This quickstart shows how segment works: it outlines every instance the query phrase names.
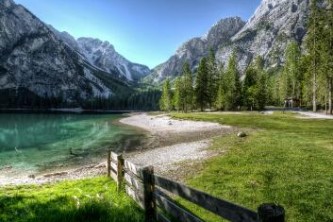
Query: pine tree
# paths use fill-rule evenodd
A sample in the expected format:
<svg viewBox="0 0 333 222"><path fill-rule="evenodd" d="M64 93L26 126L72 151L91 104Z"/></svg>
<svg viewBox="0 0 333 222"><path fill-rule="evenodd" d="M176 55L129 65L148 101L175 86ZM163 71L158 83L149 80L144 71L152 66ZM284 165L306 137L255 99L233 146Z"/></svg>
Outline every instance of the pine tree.
<svg viewBox="0 0 333 222"><path fill-rule="evenodd" d="M257 86L256 99L256 103L259 110L263 110L267 104L268 100L268 79L267 72L262 69L263 70L258 70L259 76Z"/></svg>
<svg viewBox="0 0 333 222"><path fill-rule="evenodd" d="M173 104L176 110L179 111L183 111L184 113L185 107L185 94L184 89L183 78L181 77L177 77L175 81L175 89L173 99Z"/></svg>
<svg viewBox="0 0 333 222"><path fill-rule="evenodd" d="M251 111L254 108L261 110L264 109L267 104L269 98L268 85L268 75L264 68L264 61L261 56L257 56L254 61L250 64L246 71L246 74L243 85L244 102Z"/></svg>
<svg viewBox="0 0 333 222"><path fill-rule="evenodd" d="M217 93L219 86L218 87L219 79L219 72L218 67L216 62L215 53L213 49L210 49L207 62L208 70L207 75L208 75L207 79L208 78L207 86L209 91L209 105L211 109L214 105L215 100L216 102L217 97Z"/></svg>
<svg viewBox="0 0 333 222"><path fill-rule="evenodd" d="M184 89L184 96L185 102L184 111L187 112L192 109L193 103L193 96L194 92L193 91L193 86L192 73L189 65L186 61L183 66L182 72Z"/></svg>
<svg viewBox="0 0 333 222"><path fill-rule="evenodd" d="M242 93L243 91L244 106L245 104L248 108L248 109L252 111L255 107L256 101L257 87L258 77L257 72L253 63L251 63L246 70L245 74L245 78L243 84L243 88Z"/></svg>
<svg viewBox="0 0 333 222"><path fill-rule="evenodd" d="M329 4L328 17L327 22L328 20L328 28L329 32L327 36L328 36L327 47L329 53L328 54L328 70L327 68L328 74L328 94L329 110L329 114L333 115L333 100L332 96L333 92L333 0L329 0Z"/></svg>
<svg viewBox="0 0 333 222"><path fill-rule="evenodd" d="M225 109L230 110L240 106L241 104L241 86L239 78L239 73L237 67L236 58L236 54L234 51L233 53L229 59L227 68L224 79L227 84L226 83L225 98L226 98L225 103Z"/></svg>
<svg viewBox="0 0 333 222"><path fill-rule="evenodd" d="M322 68L322 72L325 79L324 82L326 90L325 91L326 100L325 101L325 107L328 102L328 113L332 115L332 97L333 85L332 87L333 81L333 0L329 0L328 2L329 4L325 13L325 18L323 21L323 25L324 37L322 42L322 46L321 59L323 63Z"/></svg>
<svg viewBox="0 0 333 222"><path fill-rule="evenodd" d="M263 110L267 104L268 100L268 78L267 73L264 69L264 60L261 56L257 56L254 63L255 63L255 69L257 74L256 95L255 93L256 99L255 97L256 103L256 105L259 110Z"/></svg>
<svg viewBox="0 0 333 222"><path fill-rule="evenodd" d="M207 76L208 70L207 64L207 60L205 57L201 59L197 72L195 87L195 96L197 105L199 106L201 111L204 111L204 109L209 102L209 91L207 85L208 80Z"/></svg>
<svg viewBox="0 0 333 222"><path fill-rule="evenodd" d="M278 80L279 88L279 102L285 101L284 100L292 95L292 88L290 76L286 69L284 69L280 71Z"/></svg>
<svg viewBox="0 0 333 222"><path fill-rule="evenodd" d="M285 75L287 75L290 82L288 85L290 86L290 96L295 97L293 98L301 99L302 95L302 89L303 73L300 72L300 66L301 52L299 47L297 43L295 42L291 42L288 46L286 50L286 60L284 70Z"/></svg>
<svg viewBox="0 0 333 222"><path fill-rule="evenodd" d="M171 109L172 108L171 103L171 94L170 81L168 77L163 84L162 95L160 101L160 109L163 111L167 111L168 113Z"/></svg>
<svg viewBox="0 0 333 222"><path fill-rule="evenodd" d="M306 42L306 44L311 61L312 84L312 101L313 111L316 112L317 110L317 100L318 94L317 96L318 88L318 79L320 64L320 49L321 29L320 31L321 24L320 11L317 5L318 1L319 0L311 0L310 9L310 18L308 24L308 36Z"/></svg>
<svg viewBox="0 0 333 222"><path fill-rule="evenodd" d="M302 83L303 92L302 99L302 103L305 104L312 104L313 96L312 90L313 86L313 75L311 65L311 58L308 53L304 55L302 55L301 59L300 72L302 72L304 76L304 79Z"/></svg>
<svg viewBox="0 0 333 222"><path fill-rule="evenodd" d="M218 110L222 110L224 108L225 100L225 90L224 73L224 68L223 63L218 70L219 74L219 78L217 82L217 88L218 88L215 101L215 108Z"/></svg>
<svg viewBox="0 0 333 222"><path fill-rule="evenodd" d="M279 76L279 94L280 102L289 97L294 98L301 100L303 96L303 86L304 74L301 70L301 52L299 47L296 42L291 42L287 47L285 55L285 65Z"/></svg>

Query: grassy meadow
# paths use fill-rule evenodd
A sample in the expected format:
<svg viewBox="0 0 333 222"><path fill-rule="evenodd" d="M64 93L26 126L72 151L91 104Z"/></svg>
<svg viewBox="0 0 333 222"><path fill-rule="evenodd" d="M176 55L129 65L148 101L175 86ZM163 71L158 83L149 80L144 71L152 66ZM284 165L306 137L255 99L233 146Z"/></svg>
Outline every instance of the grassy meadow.
<svg viewBox="0 0 333 222"><path fill-rule="evenodd" d="M135 222L144 221L144 214L136 204L123 192L118 193L116 190L116 184L107 177L100 177L96 178L75 181L63 182L49 185L29 185L8 187L0 187L0 221L3 222L68 222L81 222L85 221L94 222L107 222Z"/></svg>
<svg viewBox="0 0 333 222"><path fill-rule="evenodd" d="M244 138L239 138L233 134L215 138L211 149L227 151L222 155L206 160L201 171L194 175L190 175L187 179L187 184L198 189L254 210L262 203L276 203L281 205L285 208L287 221L333 221L333 120L320 120L300 119L289 113L287 114L278 113L271 115L265 115L258 113L228 114L207 113L172 113L173 118L193 120L200 120L235 126L246 132L248 136ZM197 214L206 221L216 222L223 220L184 201L178 200L182 204Z"/></svg>

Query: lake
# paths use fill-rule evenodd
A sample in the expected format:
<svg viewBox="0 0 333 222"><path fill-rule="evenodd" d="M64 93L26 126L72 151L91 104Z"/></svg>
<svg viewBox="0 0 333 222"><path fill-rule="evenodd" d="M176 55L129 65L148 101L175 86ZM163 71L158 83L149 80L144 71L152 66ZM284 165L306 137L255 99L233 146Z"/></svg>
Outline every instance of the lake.
<svg viewBox="0 0 333 222"><path fill-rule="evenodd" d="M13 176L40 173L51 169L62 169L74 166L98 163L106 156L107 150L111 149L115 151L119 151L133 149L133 144L137 144L141 136L136 130L116 123L116 120L122 117L121 115L109 114L0 114L0 171L3 176Z"/></svg>

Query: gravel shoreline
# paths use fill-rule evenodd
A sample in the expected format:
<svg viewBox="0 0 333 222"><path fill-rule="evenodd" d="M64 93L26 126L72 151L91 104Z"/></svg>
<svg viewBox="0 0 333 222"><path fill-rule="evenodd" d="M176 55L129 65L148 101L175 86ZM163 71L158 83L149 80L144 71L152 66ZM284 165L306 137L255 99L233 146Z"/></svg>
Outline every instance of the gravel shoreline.
<svg viewBox="0 0 333 222"><path fill-rule="evenodd" d="M145 150L131 153L124 156L137 165L145 166L150 165L154 166L154 171L159 174L174 178L178 176L173 173L175 172L189 163L193 166L194 163L199 163L206 159L216 155L216 152L208 149L212 142L213 137L224 135L234 132L234 128L216 123L212 123L200 121L175 120L164 114L155 116L150 116L145 113L141 114L137 114L120 120L121 123L138 127L147 130L152 136L151 146L155 149Z"/></svg>

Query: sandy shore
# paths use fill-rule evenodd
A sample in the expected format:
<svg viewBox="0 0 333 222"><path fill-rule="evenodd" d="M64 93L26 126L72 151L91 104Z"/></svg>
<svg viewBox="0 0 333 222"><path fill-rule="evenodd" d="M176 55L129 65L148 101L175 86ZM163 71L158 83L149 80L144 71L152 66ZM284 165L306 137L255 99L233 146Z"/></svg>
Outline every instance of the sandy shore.
<svg viewBox="0 0 333 222"><path fill-rule="evenodd" d="M225 126L215 123L179 120L172 119L166 115L162 115L152 116L145 113L134 114L129 117L124 118L119 121L120 123L132 126L145 131L148 136L145 139L145 145L129 153L124 153L125 158L129 159L134 163L141 166L152 165L155 167L155 171L166 176L171 172L174 172L186 162L194 163L210 157L216 154L206 148L210 146L213 137L223 135L232 132L233 128L229 126ZM15 178L7 178L0 175L0 185L17 184L34 184L49 183L69 179L78 179L96 176L106 174L106 162L104 161L96 165L92 165L84 166L58 172L56 171L51 173L38 175L33 175Z"/></svg>

